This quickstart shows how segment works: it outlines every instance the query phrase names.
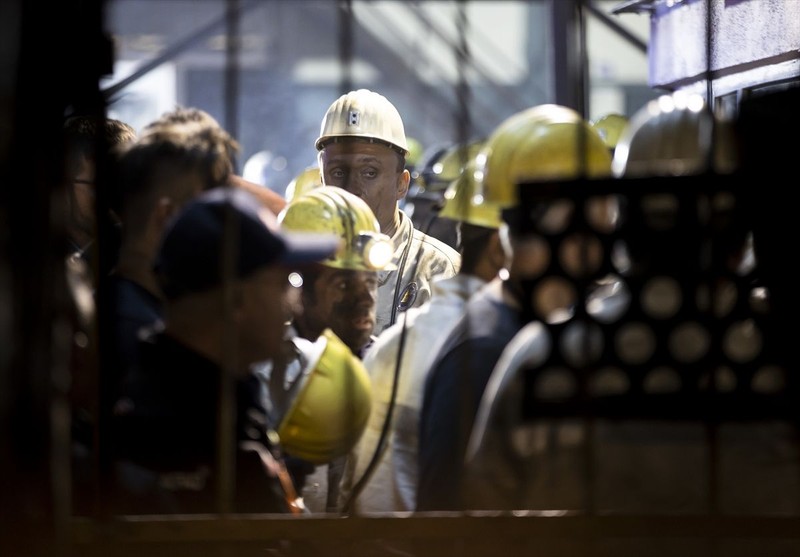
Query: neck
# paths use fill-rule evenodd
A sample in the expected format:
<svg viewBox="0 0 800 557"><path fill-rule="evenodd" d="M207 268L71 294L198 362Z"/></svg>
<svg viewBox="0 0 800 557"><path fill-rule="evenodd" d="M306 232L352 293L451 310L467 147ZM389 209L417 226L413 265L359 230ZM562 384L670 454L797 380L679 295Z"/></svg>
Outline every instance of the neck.
<svg viewBox="0 0 800 557"><path fill-rule="evenodd" d="M469 271L465 271L465 274L474 276L486 282L490 281L497 276L503 265L499 265L494 261L493 261L488 258L483 258L477 262L473 269Z"/></svg>
<svg viewBox="0 0 800 557"><path fill-rule="evenodd" d="M137 284L158 298L163 298L155 276L152 270L152 256L144 250L133 247L127 246L121 249L115 273L119 276L127 279Z"/></svg>
<svg viewBox="0 0 800 557"><path fill-rule="evenodd" d="M383 225L381 228L381 232L392 238L397 232L399 230L402 219L401 213L399 209L394 212L392 220L384 227Z"/></svg>
<svg viewBox="0 0 800 557"><path fill-rule="evenodd" d="M234 356L234 364L233 375L239 377L246 375L249 370L248 366L241 364L244 355L240 353L231 353L225 349L229 340L225 337L226 333L224 327L206 326L196 327L196 323L188 324L177 323L168 321L165 327L165 333L200 355L214 363L222 369L224 369L229 357ZM233 341L235 346L239 346Z"/></svg>
<svg viewBox="0 0 800 557"><path fill-rule="evenodd" d="M304 315L297 315L293 321L293 326L299 337L312 341L316 341L323 332L323 328L310 326L310 325Z"/></svg>
<svg viewBox="0 0 800 557"><path fill-rule="evenodd" d="M165 329L166 334L167 334L189 348L217 364L221 363L222 359L218 332L211 332L209 328L204 332L196 330L189 331L172 323L168 323Z"/></svg>
<svg viewBox="0 0 800 557"><path fill-rule="evenodd" d="M524 292L520 284L515 280L511 278L504 280L497 278L496 280L501 282L502 288L502 296L507 305L516 309L520 309L523 307L522 302L524 298Z"/></svg>

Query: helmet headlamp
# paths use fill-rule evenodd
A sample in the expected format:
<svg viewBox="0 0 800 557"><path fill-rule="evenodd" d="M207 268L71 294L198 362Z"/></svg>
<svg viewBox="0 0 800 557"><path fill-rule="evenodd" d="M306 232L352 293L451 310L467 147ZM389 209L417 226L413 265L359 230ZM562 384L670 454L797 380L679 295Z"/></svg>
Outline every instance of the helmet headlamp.
<svg viewBox="0 0 800 557"><path fill-rule="evenodd" d="M367 267L373 270L381 270L386 269L393 256L394 248L393 244L388 236L383 234L369 233L360 233L356 239L356 252L361 254L362 260Z"/></svg>

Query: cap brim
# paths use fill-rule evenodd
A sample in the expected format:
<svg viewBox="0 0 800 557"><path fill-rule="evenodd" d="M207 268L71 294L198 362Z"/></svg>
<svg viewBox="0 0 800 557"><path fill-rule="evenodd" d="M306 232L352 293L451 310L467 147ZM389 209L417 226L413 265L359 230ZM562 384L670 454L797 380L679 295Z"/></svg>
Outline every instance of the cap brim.
<svg viewBox="0 0 800 557"><path fill-rule="evenodd" d="M289 233L282 230L281 237L285 243L286 249L283 254L278 258L279 263L295 264L315 262L322 262L335 254L339 248L341 239L338 235L294 232Z"/></svg>

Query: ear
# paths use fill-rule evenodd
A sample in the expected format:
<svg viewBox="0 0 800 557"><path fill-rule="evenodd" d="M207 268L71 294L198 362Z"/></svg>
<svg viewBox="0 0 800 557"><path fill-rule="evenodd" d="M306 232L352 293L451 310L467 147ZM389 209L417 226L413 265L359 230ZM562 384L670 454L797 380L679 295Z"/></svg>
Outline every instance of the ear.
<svg viewBox="0 0 800 557"><path fill-rule="evenodd" d="M506 266L508 260L508 256L504 248L503 241L499 230L491 235L486 251L486 256L494 268L498 270Z"/></svg>
<svg viewBox="0 0 800 557"><path fill-rule="evenodd" d="M404 169L398 178L397 191L397 196L396 198L398 201L404 198L407 194L409 189L410 183L410 173L408 169Z"/></svg>
<svg viewBox="0 0 800 557"><path fill-rule="evenodd" d="M159 198L155 206L154 217L159 233L163 232L167 222L177 210L177 206L171 198L164 195L163 197Z"/></svg>
<svg viewBox="0 0 800 557"><path fill-rule="evenodd" d="M318 167L320 171L320 182L322 185L326 185L323 171L324 167L324 149L317 152L317 159Z"/></svg>
<svg viewBox="0 0 800 557"><path fill-rule="evenodd" d="M246 297L245 286L235 279L231 294L230 303L231 312L230 314L233 322L238 325L239 323L243 322L244 311L243 309L246 303Z"/></svg>

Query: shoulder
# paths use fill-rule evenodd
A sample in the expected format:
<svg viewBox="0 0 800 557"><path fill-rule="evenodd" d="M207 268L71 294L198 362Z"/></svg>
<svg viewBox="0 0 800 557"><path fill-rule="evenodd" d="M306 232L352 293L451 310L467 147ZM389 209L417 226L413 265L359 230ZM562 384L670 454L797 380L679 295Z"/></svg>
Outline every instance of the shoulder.
<svg viewBox="0 0 800 557"><path fill-rule="evenodd" d="M443 241L420 230L415 228L414 231L414 237L420 241L420 243L427 247L428 249L437 251L453 259L460 261L461 256L458 251Z"/></svg>
<svg viewBox="0 0 800 557"><path fill-rule="evenodd" d="M427 256L433 259L443 262L457 270L460 266L461 260L461 255L454 248L442 241L417 229L414 229L414 238L419 244L419 249Z"/></svg>
<svg viewBox="0 0 800 557"><path fill-rule="evenodd" d="M465 305L464 315L461 319L465 337L476 343L485 342L490 345L500 343L504 344L514 336L522 326L520 314L515 310L493 296L491 292L481 290L470 298Z"/></svg>
<svg viewBox="0 0 800 557"><path fill-rule="evenodd" d="M404 329L408 327L413 320L413 314L417 308L410 308L407 312L413 312L406 316L399 317L397 322L389 326L373 339L362 352L363 356L363 363L371 374L376 365L379 366L395 359L399 350L400 337Z"/></svg>
<svg viewBox="0 0 800 557"><path fill-rule="evenodd" d="M402 210L398 210L400 214L402 225L406 230L410 229L414 241L419 245L419 249L438 258L447 260L456 266L460 265L461 257L458 251L443 241L422 231L414 226L412 220Z"/></svg>

